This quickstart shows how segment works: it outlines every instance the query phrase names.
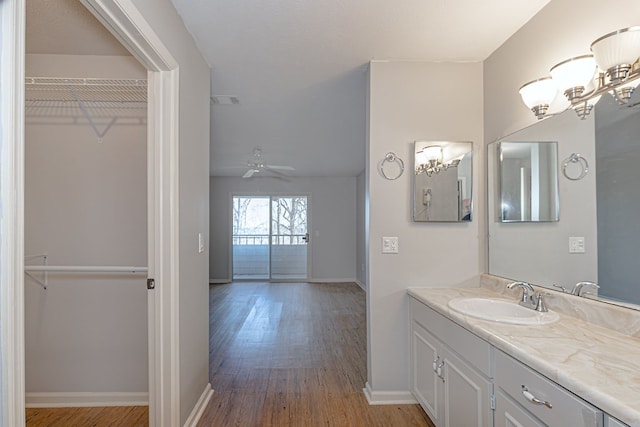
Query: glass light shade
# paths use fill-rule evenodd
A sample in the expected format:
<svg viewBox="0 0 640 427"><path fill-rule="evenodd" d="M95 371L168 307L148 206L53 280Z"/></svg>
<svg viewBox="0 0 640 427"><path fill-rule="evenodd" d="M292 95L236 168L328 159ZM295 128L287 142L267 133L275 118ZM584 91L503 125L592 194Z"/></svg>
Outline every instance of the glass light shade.
<svg viewBox="0 0 640 427"><path fill-rule="evenodd" d="M591 51L593 52L595 60L599 67L604 70L609 70L615 66L624 64L631 65L640 57L640 25L631 27L615 31L599 38L591 44Z"/></svg>
<svg viewBox="0 0 640 427"><path fill-rule="evenodd" d="M425 155L424 150L420 151L417 151L415 155L416 159L415 159L417 164L421 165L426 163L427 161L427 159Z"/></svg>
<svg viewBox="0 0 640 427"><path fill-rule="evenodd" d="M584 55L563 61L551 68L550 73L553 80L561 91L565 91L569 89L580 87L585 88L593 81L597 68L593 55Z"/></svg>
<svg viewBox="0 0 640 427"><path fill-rule="evenodd" d="M441 146L429 146L431 147L426 147L423 149L423 153L425 157L426 161L424 163L428 162L429 161L440 161L441 163L443 156L443 151Z"/></svg>
<svg viewBox="0 0 640 427"><path fill-rule="evenodd" d="M528 108L532 109L538 106L551 104L557 95L557 88L551 77L545 77L530 82L522 86L519 91L523 101Z"/></svg>

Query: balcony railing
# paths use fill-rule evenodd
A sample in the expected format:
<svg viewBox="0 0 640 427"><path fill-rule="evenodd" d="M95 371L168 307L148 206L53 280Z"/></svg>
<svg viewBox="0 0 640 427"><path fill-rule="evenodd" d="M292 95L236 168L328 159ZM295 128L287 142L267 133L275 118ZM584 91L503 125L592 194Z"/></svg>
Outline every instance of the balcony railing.
<svg viewBox="0 0 640 427"><path fill-rule="evenodd" d="M269 245L269 241L270 235L266 234L241 235L235 234L232 237L233 246L243 246L250 245L252 246ZM288 235L281 234L283 235L271 235L271 245L302 245L306 244L305 239L306 234L298 234Z"/></svg>

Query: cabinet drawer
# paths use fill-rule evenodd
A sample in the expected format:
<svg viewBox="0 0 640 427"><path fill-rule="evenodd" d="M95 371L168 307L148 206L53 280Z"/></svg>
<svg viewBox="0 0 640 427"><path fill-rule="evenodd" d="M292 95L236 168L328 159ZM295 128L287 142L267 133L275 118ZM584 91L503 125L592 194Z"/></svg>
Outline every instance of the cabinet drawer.
<svg viewBox="0 0 640 427"><path fill-rule="evenodd" d="M526 411L516 403L499 388L498 388L495 394L496 398L495 421L495 426L516 427L545 427L541 421L532 416L530 412Z"/></svg>
<svg viewBox="0 0 640 427"><path fill-rule="evenodd" d="M604 427L630 427L618 420L612 417L607 414L605 414L605 420Z"/></svg>
<svg viewBox="0 0 640 427"><path fill-rule="evenodd" d="M495 377L496 385L528 411L549 426L569 426L578 425L588 427L600 427L603 423L603 413L599 410L571 393L565 389L500 351L496 351L496 362ZM540 400L551 403L552 408L539 404L535 404L524 396L523 387L527 389L531 395Z"/></svg>
<svg viewBox="0 0 640 427"><path fill-rule="evenodd" d="M464 359L468 361L473 360L472 365L479 371L489 378L493 376L491 361L491 348L490 344L428 307L412 297L410 299L410 315L412 320L444 342Z"/></svg>

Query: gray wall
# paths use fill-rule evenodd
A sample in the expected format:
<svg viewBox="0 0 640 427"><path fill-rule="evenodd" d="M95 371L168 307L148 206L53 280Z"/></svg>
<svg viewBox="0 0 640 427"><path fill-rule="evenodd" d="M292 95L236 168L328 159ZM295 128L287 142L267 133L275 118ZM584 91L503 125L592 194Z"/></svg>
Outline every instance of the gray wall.
<svg viewBox="0 0 640 427"><path fill-rule="evenodd" d="M484 191L474 191L474 221L462 223L417 223L412 221L411 168L407 167L404 174L396 180L387 180L378 172L378 165L388 151L393 151L408 165L412 163L414 140L429 140L473 141L474 182L479 182L483 154L482 133L482 63L448 63L373 61L370 65L370 76L368 115L367 194L369 205L367 278L368 282L368 388L374 401L410 399L409 386L408 298L405 290L411 286L433 287L457 286L463 282L476 278L481 271L479 257L481 250L478 225L484 220ZM399 237L399 254L381 254L382 236Z"/></svg>
<svg viewBox="0 0 640 427"><path fill-rule="evenodd" d="M232 177L210 177L210 227L211 231L210 248L210 280L215 281L229 281L231 277L230 259L231 193L244 195L295 194L309 194L310 226L311 241L310 248L311 260L310 281L356 281L356 177L296 177L285 180L263 177L247 179Z"/></svg>

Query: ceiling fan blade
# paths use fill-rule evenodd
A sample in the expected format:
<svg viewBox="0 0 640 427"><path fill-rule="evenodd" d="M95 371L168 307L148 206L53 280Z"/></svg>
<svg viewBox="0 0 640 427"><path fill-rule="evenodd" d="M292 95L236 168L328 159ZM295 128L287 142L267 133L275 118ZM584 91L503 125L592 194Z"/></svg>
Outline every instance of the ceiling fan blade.
<svg viewBox="0 0 640 427"><path fill-rule="evenodd" d="M259 170L254 169L250 169L241 177L244 178L250 178Z"/></svg>
<svg viewBox="0 0 640 427"><path fill-rule="evenodd" d="M274 165L272 165L268 164L270 165L265 165L265 168L273 170L278 170L295 171L295 168L294 168L290 166Z"/></svg>

